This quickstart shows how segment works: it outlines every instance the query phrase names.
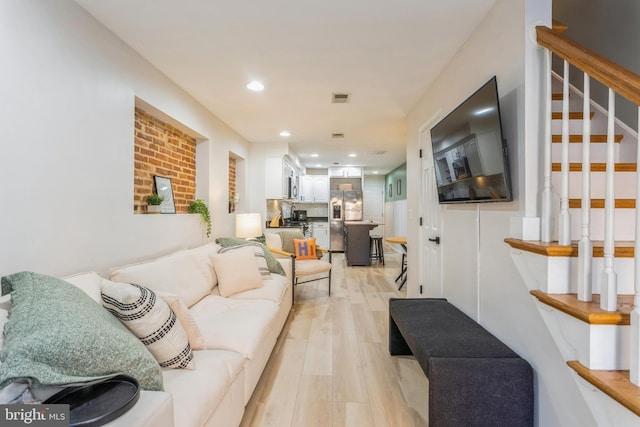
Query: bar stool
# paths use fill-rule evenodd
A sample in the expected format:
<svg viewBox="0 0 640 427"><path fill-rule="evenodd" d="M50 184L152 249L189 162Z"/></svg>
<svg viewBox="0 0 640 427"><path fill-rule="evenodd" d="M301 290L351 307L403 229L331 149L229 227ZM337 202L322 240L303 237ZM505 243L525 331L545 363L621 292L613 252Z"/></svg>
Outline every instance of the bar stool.
<svg viewBox="0 0 640 427"><path fill-rule="evenodd" d="M370 235L370 255L371 261L376 261L381 262L384 267L385 264L383 247L382 236L374 235Z"/></svg>

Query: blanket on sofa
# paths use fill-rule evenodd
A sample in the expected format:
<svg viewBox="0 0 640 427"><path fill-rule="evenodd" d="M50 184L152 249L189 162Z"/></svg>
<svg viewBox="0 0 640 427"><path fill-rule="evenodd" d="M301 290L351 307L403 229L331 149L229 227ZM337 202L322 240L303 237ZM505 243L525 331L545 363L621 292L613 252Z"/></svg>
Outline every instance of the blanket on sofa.
<svg viewBox="0 0 640 427"><path fill-rule="evenodd" d="M157 362L141 342L124 327L118 320L81 290L64 280L32 272L20 272L2 278L0 282L3 295L11 293L11 307L5 329L4 347L0 353L0 388L23 377L32 385L67 385L83 383L121 373L134 377L145 390L163 390L162 372Z"/></svg>

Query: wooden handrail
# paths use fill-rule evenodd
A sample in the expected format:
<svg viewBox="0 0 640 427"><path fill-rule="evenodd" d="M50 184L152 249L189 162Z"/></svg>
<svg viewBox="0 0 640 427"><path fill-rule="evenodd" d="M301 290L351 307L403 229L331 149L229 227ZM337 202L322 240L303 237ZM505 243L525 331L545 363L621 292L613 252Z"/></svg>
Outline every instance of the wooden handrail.
<svg viewBox="0 0 640 427"><path fill-rule="evenodd" d="M536 30L538 43L588 74L627 99L640 107L640 75L617 64L591 50L545 26L537 26Z"/></svg>

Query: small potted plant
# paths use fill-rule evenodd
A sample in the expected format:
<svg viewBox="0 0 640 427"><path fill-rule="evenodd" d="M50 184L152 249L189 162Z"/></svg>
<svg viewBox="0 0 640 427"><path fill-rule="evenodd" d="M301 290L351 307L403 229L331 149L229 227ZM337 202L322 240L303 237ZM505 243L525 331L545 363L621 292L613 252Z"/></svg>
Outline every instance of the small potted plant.
<svg viewBox="0 0 640 427"><path fill-rule="evenodd" d="M200 215L201 219L201 223L206 224L206 237L208 238L211 233L211 218L209 210L206 204L201 199L197 199L191 202L188 207L188 213L196 213Z"/></svg>
<svg viewBox="0 0 640 427"><path fill-rule="evenodd" d="M161 213L161 211L160 206L164 199L164 197L156 194L152 194L147 197L147 213L153 214L157 214Z"/></svg>

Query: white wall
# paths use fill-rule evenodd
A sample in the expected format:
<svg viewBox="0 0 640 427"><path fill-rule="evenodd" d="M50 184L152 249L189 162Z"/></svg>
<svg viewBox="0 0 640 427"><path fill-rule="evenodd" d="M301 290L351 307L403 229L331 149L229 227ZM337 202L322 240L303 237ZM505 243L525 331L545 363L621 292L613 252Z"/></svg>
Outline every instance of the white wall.
<svg viewBox="0 0 640 427"><path fill-rule="evenodd" d="M444 296L484 326L531 363L535 372L536 425L545 427L562 426L591 426L595 423L553 341L548 332L526 287L511 261L509 247L502 240L509 236L511 218L525 216L525 183L530 179L525 174L525 143L532 139L525 134L526 93L525 53L530 47L528 38L529 4L537 0L497 0L493 8L408 116L407 164L408 184L408 248L417 248L419 232L416 218L420 210L420 162L413 154L419 147L419 128L439 111L445 115L494 75L497 75L504 132L509 148L516 201L509 203L441 206L443 276ZM420 262L417 251L409 251L408 294L419 297L417 279ZM533 158L528 167L537 169L537 158Z"/></svg>
<svg viewBox="0 0 640 427"><path fill-rule="evenodd" d="M233 234L234 216L227 214L228 151L249 159L250 144L200 105L102 26L71 0L1 0L0 5L0 50L3 64L0 68L0 116L2 133L0 143L0 276L21 270L31 270L54 275L62 275L85 270L96 270L104 274L108 267L143 259L185 246L195 246L206 241L198 217L193 215L133 215L133 135L134 101L136 96L209 139L197 147L197 196L208 202L213 218L213 236Z"/></svg>
<svg viewBox="0 0 640 427"><path fill-rule="evenodd" d="M385 212L385 177L380 175L365 175L363 181L363 220L371 220L383 224L370 230L370 235L376 235L385 236L385 231L384 224L386 223Z"/></svg>

